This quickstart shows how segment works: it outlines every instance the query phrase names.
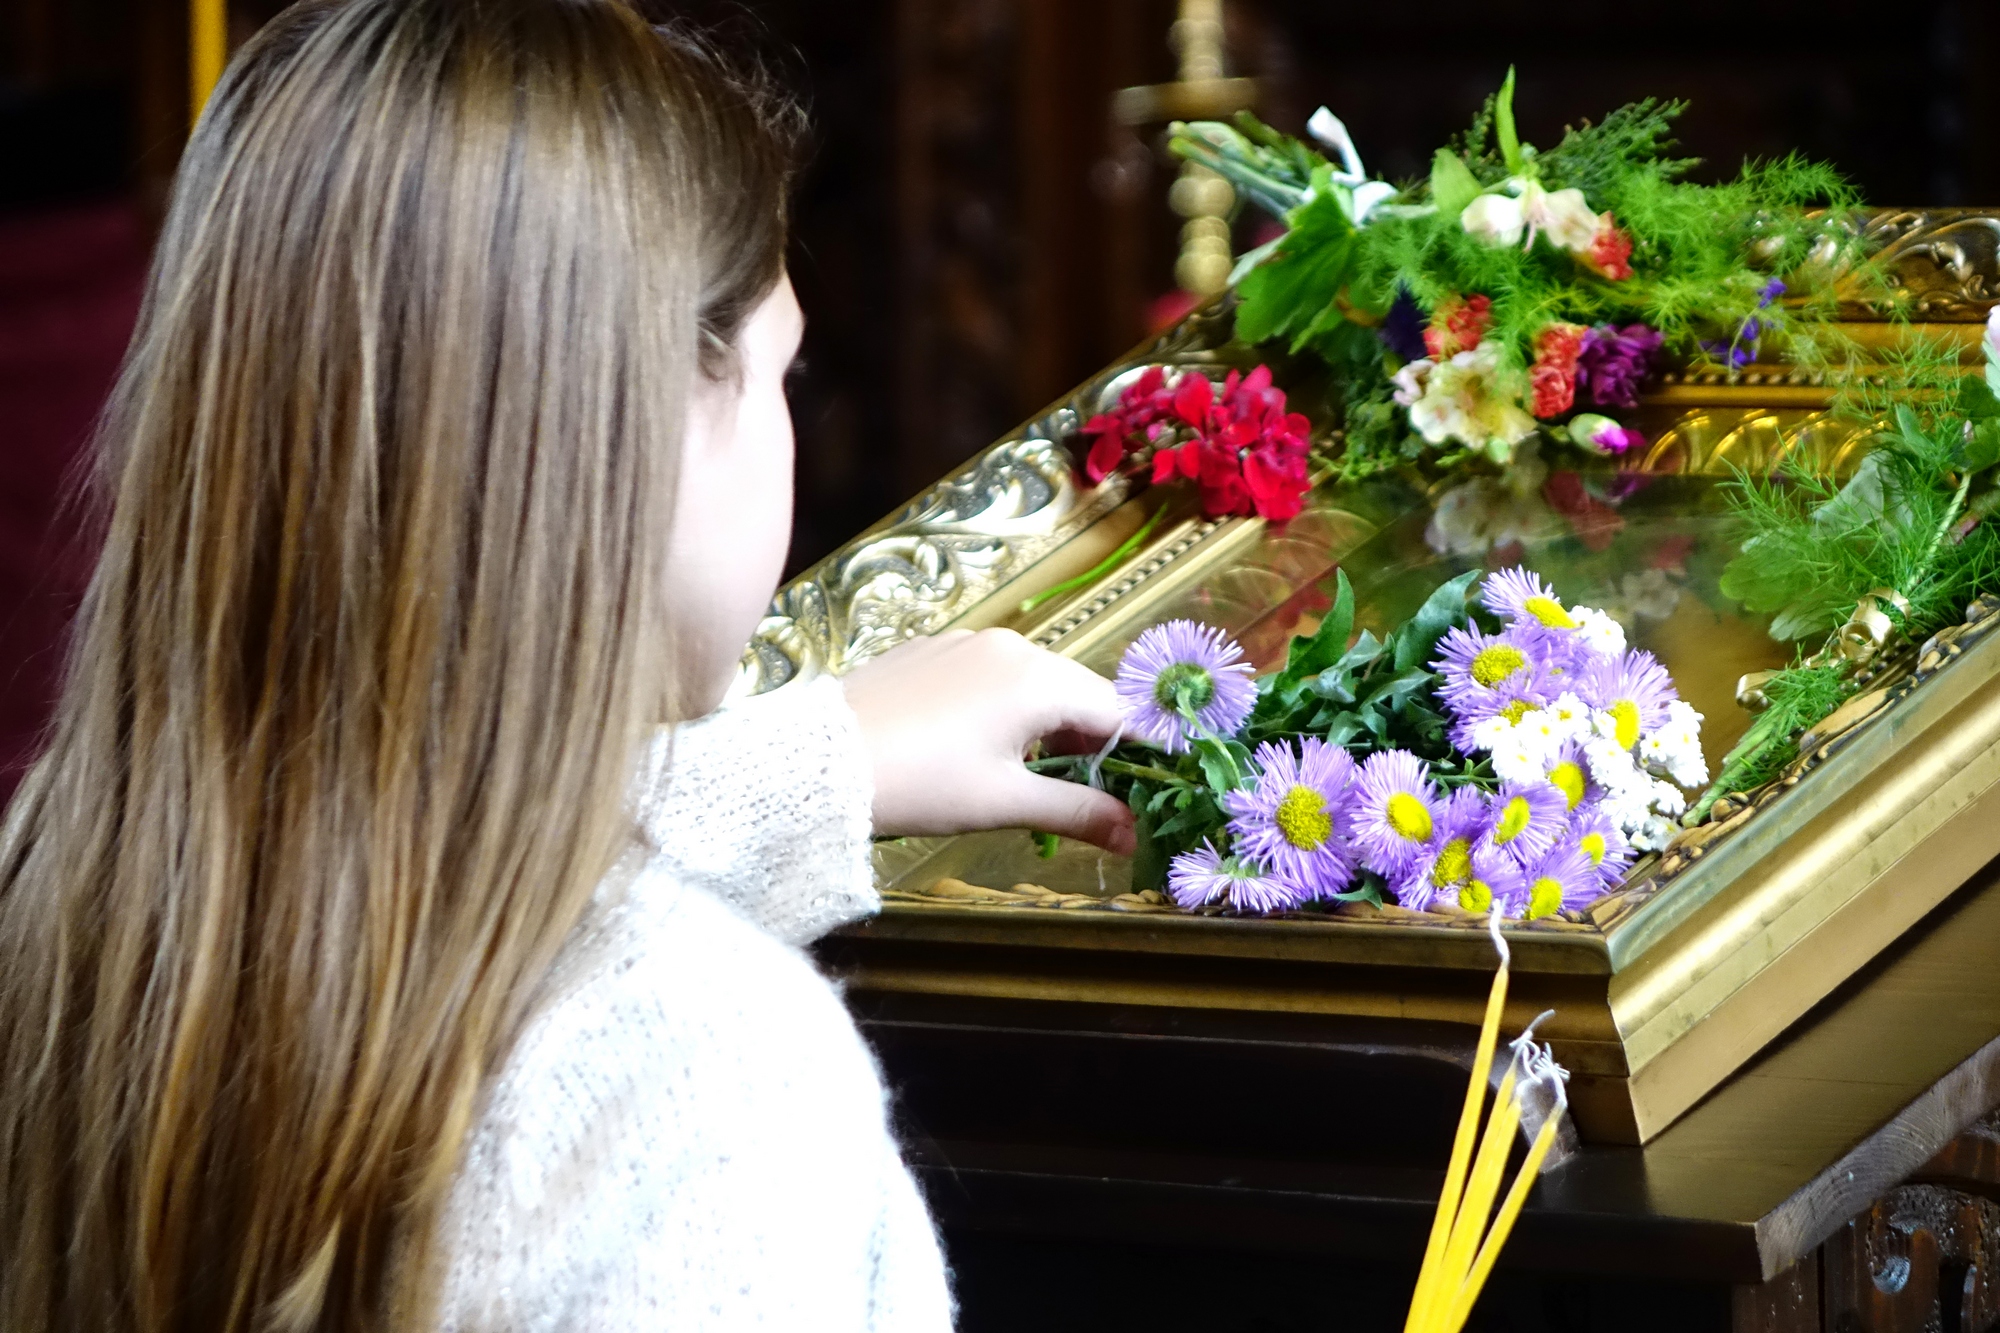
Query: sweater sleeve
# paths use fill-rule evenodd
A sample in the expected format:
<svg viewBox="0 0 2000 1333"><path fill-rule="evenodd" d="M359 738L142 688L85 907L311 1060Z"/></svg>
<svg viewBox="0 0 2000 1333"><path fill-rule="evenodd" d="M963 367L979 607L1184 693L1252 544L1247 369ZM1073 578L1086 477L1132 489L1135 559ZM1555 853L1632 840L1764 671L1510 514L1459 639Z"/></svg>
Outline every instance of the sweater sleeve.
<svg viewBox="0 0 2000 1333"><path fill-rule="evenodd" d="M855 717L836 679L824 678L730 703L701 720L661 730L643 766L635 802L658 867L683 884L712 893L782 940L800 945L879 910L869 854L873 778Z"/></svg>

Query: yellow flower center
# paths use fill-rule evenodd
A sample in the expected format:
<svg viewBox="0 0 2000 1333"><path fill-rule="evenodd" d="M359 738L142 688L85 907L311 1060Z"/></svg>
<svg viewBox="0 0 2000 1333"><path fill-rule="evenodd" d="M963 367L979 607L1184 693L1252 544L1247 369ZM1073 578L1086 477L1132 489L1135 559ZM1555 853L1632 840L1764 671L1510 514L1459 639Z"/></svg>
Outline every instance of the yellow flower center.
<svg viewBox="0 0 2000 1333"><path fill-rule="evenodd" d="M1421 842L1429 840L1432 830L1432 820L1429 811L1419 799L1407 792L1396 792L1388 799L1385 810L1386 822L1401 837L1410 841Z"/></svg>
<svg viewBox="0 0 2000 1333"><path fill-rule="evenodd" d="M1634 700L1622 699L1610 705L1608 711L1615 721L1616 740L1620 747L1628 750L1637 744L1640 734L1640 722L1638 706Z"/></svg>
<svg viewBox="0 0 2000 1333"><path fill-rule="evenodd" d="M1541 596L1532 596L1523 601L1523 609L1545 626L1553 628L1576 629L1578 624L1555 599Z"/></svg>
<svg viewBox="0 0 2000 1333"><path fill-rule="evenodd" d="M1551 915L1560 910L1562 897L1562 883L1553 877L1544 876L1535 880L1531 888L1526 918L1531 920Z"/></svg>
<svg viewBox="0 0 2000 1333"><path fill-rule="evenodd" d="M1498 715L1506 720L1510 726L1517 725L1525 715L1533 710L1533 706L1528 700L1516 699L1503 707Z"/></svg>
<svg viewBox="0 0 2000 1333"><path fill-rule="evenodd" d="M1494 644L1482 650L1473 660L1470 674L1477 683L1488 688L1494 687L1525 666L1526 655L1519 649L1507 644Z"/></svg>
<svg viewBox="0 0 2000 1333"><path fill-rule="evenodd" d="M1470 842L1462 838L1449 840L1440 852L1431 870L1431 881L1436 888L1442 889L1462 883L1470 877Z"/></svg>
<svg viewBox="0 0 2000 1333"><path fill-rule="evenodd" d="M1579 839L1578 846L1593 865L1601 865L1608 849L1605 837L1602 833L1589 833Z"/></svg>
<svg viewBox="0 0 2000 1333"><path fill-rule="evenodd" d="M1564 761L1555 765L1548 773L1548 781L1564 794L1569 809L1574 811L1584 798L1586 785L1585 775L1581 766L1572 761Z"/></svg>
<svg viewBox="0 0 2000 1333"><path fill-rule="evenodd" d="M1531 816L1531 808L1525 797L1515 796L1504 807L1494 829L1494 842L1498 845L1505 845L1521 834L1528 826Z"/></svg>
<svg viewBox="0 0 2000 1333"><path fill-rule="evenodd" d="M1471 912L1484 913L1491 909L1493 898L1492 889L1484 882L1477 879L1470 879L1461 889L1458 896L1459 904L1463 909Z"/></svg>
<svg viewBox="0 0 2000 1333"><path fill-rule="evenodd" d="M1303 785L1294 785L1279 803L1274 814L1274 820L1285 839L1293 846L1306 851L1316 850L1328 841L1332 833L1332 819L1326 812L1326 802L1321 793Z"/></svg>

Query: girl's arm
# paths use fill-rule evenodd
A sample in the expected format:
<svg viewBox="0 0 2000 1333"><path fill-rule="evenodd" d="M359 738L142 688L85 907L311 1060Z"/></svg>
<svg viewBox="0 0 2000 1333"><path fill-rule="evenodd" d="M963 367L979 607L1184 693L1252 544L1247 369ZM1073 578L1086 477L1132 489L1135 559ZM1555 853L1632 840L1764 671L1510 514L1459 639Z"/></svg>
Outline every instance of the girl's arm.
<svg viewBox="0 0 2000 1333"><path fill-rule="evenodd" d="M1062 749L1097 748L1118 727L1118 710L1110 682L1007 631L953 632L901 646L838 682L824 679L729 704L706 718L662 732L640 785L639 816L669 873L721 897L778 936L800 944L877 910L867 836L934 835L995 828L1030 827L1129 853L1133 846L1132 817L1123 803L1100 791L1031 774L1021 760L1037 740Z"/></svg>

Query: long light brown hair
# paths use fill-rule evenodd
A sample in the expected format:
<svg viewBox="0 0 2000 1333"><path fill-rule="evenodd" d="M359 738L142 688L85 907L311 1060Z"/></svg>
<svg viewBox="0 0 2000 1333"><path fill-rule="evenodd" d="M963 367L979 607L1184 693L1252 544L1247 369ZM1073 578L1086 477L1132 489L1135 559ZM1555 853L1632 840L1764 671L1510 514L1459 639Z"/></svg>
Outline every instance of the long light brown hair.
<svg viewBox="0 0 2000 1333"><path fill-rule="evenodd" d="M237 58L193 138L181 169L140 324L102 429L107 531L50 741L0 831L0 1328L31 1330L349 1329L400 1326L424 1303L415 1273L480 1095L591 892L632 844L623 794L648 730L673 715L673 612L661 589L682 427L696 376L726 376L738 327L780 277L793 115L685 37L654 29L618 0L310 0L273 21Z"/></svg>

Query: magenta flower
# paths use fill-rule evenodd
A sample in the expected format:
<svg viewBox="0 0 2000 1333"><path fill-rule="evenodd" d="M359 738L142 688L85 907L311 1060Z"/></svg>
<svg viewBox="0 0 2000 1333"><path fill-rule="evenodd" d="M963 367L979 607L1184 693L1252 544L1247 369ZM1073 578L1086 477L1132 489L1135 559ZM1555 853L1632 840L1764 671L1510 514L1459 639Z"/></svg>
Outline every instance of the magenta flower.
<svg viewBox="0 0 2000 1333"><path fill-rule="evenodd" d="M1564 795L1547 782L1517 783L1505 783L1489 800L1486 824L1475 846L1475 851L1501 851L1523 866L1540 862L1566 830L1570 819Z"/></svg>
<svg viewBox="0 0 2000 1333"><path fill-rule="evenodd" d="M1331 897L1347 889L1354 876L1352 806L1355 765L1344 749L1307 736L1296 753L1288 744L1264 744L1253 755L1259 774L1252 787L1224 794L1223 806L1232 817L1229 834L1238 854L1268 868L1270 876L1303 900Z"/></svg>
<svg viewBox="0 0 2000 1333"><path fill-rule="evenodd" d="M1571 841L1559 844L1537 864L1525 871L1526 900L1519 915L1531 920L1565 911L1579 910L1603 896L1605 889L1596 870L1584 853Z"/></svg>
<svg viewBox="0 0 2000 1333"><path fill-rule="evenodd" d="M1472 877L1471 851L1484 826L1487 803L1484 793L1473 787L1459 787L1435 805L1431 839L1412 862L1401 881L1392 885L1399 904L1413 910L1426 910L1440 900L1453 902Z"/></svg>
<svg viewBox="0 0 2000 1333"><path fill-rule="evenodd" d="M1168 894L1179 906L1190 910L1217 903L1242 911L1265 912L1295 908L1305 899L1292 888L1270 877L1259 867L1233 856L1224 858L1205 842L1201 848L1176 856L1168 870Z"/></svg>
<svg viewBox="0 0 2000 1333"><path fill-rule="evenodd" d="M1257 701L1251 666L1239 646L1220 630L1187 620L1175 620L1146 629L1123 655L1115 684L1129 733L1169 753L1185 753L1195 738L1232 736L1248 718Z"/></svg>
<svg viewBox="0 0 2000 1333"><path fill-rule="evenodd" d="M1361 767L1353 810L1353 839L1363 865L1393 885L1405 879L1434 839L1439 797L1426 764L1407 750L1395 749L1372 753Z"/></svg>
<svg viewBox="0 0 2000 1333"><path fill-rule="evenodd" d="M1586 333L1576 368L1577 397L1601 407L1635 408L1638 404L1638 390L1665 341L1663 334L1640 323L1619 328L1607 323L1598 325Z"/></svg>

